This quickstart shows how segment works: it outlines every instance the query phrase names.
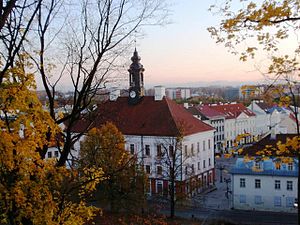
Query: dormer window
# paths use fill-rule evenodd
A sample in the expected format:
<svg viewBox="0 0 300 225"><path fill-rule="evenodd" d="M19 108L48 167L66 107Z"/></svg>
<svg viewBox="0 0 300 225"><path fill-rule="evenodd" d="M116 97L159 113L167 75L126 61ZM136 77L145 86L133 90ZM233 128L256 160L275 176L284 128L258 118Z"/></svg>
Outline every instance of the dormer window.
<svg viewBox="0 0 300 225"><path fill-rule="evenodd" d="M261 164L258 160L258 162L255 162L255 168L257 169L261 169Z"/></svg>
<svg viewBox="0 0 300 225"><path fill-rule="evenodd" d="M293 165L293 163L288 163L288 169L289 171L293 171L294 170Z"/></svg>
<svg viewBox="0 0 300 225"><path fill-rule="evenodd" d="M280 162L276 162L275 164L275 168L276 170L280 170L281 168L281 163Z"/></svg>

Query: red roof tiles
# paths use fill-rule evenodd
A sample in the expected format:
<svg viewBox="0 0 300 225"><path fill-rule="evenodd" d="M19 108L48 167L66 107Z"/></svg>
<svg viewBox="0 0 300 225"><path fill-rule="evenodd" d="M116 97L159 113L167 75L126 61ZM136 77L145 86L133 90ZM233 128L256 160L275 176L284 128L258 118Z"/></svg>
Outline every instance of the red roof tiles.
<svg viewBox="0 0 300 225"><path fill-rule="evenodd" d="M91 123L91 127L99 127L107 121L113 122L123 134L128 135L166 136L178 136L182 133L186 135L213 130L214 128L195 118L181 106L171 100L164 97L161 101L154 101L154 96L145 96L138 104L134 105L128 104L128 97L120 97L115 101L108 101L98 106L97 114L90 120L86 118L77 123L72 132L81 132Z"/></svg>
<svg viewBox="0 0 300 225"><path fill-rule="evenodd" d="M224 114L226 119L230 119L237 118L241 113L245 113L248 116L255 116L255 115L251 110L247 109L244 105L240 103L235 103L237 104L226 104L214 105L210 105L211 108Z"/></svg>
<svg viewBox="0 0 300 225"><path fill-rule="evenodd" d="M219 117L223 117L225 116L224 113L218 111L208 105L200 105L202 106L198 106L197 108L202 114L208 118Z"/></svg>

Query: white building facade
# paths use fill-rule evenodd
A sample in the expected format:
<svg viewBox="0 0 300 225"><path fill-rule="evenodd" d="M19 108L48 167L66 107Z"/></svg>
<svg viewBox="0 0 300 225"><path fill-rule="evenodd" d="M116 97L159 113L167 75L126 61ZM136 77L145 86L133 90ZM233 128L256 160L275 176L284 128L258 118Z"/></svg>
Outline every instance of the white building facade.
<svg viewBox="0 0 300 225"><path fill-rule="evenodd" d="M175 152L176 166L176 179L179 183L184 182L185 191L192 195L200 192L210 186L214 185L214 162L213 139L213 130L205 132L197 133L183 137L181 143L176 143L176 137L125 135L126 147L131 153L137 155L139 162L143 165L146 172L149 177L149 184L148 193L151 195L166 195L168 191L170 177L168 165L165 161L171 158L169 153L170 149Z"/></svg>
<svg viewBox="0 0 300 225"><path fill-rule="evenodd" d="M253 100L249 106L247 108L254 112L256 116L255 117L255 125L256 131L254 135L263 135L269 132L271 123L271 114L268 110L269 108L263 101L257 100Z"/></svg>
<svg viewBox="0 0 300 225"><path fill-rule="evenodd" d="M225 116L224 114L212 109L209 105L200 105L198 106L194 106L187 108L187 110L200 120L210 125L215 128L214 135L214 150L216 154L222 153L224 148L225 120Z"/></svg>
<svg viewBox="0 0 300 225"><path fill-rule="evenodd" d="M231 172L232 190L232 207L235 209L267 211L284 212L295 212L298 210L293 206L297 198L297 169L298 163L281 164L279 168L272 159L260 162L256 162L253 160L245 163L243 158L239 158L237 161L235 166Z"/></svg>
<svg viewBox="0 0 300 225"><path fill-rule="evenodd" d="M255 113L254 113L241 104L237 103L228 103L230 104L225 104L211 105L211 108L220 112L225 115L224 132L224 136L225 136L224 140L225 150L229 150L235 147L235 143L238 136L244 134L248 134L248 136L240 140L238 144L252 143L254 134L256 132L255 121Z"/></svg>

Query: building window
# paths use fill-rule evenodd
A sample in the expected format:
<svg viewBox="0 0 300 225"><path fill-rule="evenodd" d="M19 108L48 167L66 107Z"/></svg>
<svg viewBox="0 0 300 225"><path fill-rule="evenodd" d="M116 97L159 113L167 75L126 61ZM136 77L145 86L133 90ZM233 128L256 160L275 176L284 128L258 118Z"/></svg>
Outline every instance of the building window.
<svg viewBox="0 0 300 225"><path fill-rule="evenodd" d="M157 145L157 157L161 157L162 155L161 145L159 145L161 144Z"/></svg>
<svg viewBox="0 0 300 225"><path fill-rule="evenodd" d="M289 171L293 171L293 163L288 163L288 169Z"/></svg>
<svg viewBox="0 0 300 225"><path fill-rule="evenodd" d="M212 140L208 139L208 148L210 151L211 147L211 141Z"/></svg>
<svg viewBox="0 0 300 225"><path fill-rule="evenodd" d="M198 162L198 170L200 170L200 162Z"/></svg>
<svg viewBox="0 0 300 225"><path fill-rule="evenodd" d="M204 159L203 162L203 168L206 168L206 163Z"/></svg>
<svg viewBox="0 0 300 225"><path fill-rule="evenodd" d="M280 180L275 180L275 188L276 190L280 190L281 186L280 188L281 185Z"/></svg>
<svg viewBox="0 0 300 225"><path fill-rule="evenodd" d="M257 169L261 169L261 163L259 162L255 162L255 168Z"/></svg>
<svg viewBox="0 0 300 225"><path fill-rule="evenodd" d="M194 144L191 144L191 155L194 156Z"/></svg>
<svg viewBox="0 0 300 225"><path fill-rule="evenodd" d="M146 165L145 168L146 166L146 173L149 174L151 173L151 169L150 165Z"/></svg>
<svg viewBox="0 0 300 225"><path fill-rule="evenodd" d="M57 151L54 152L56 158L60 157L59 156L59 152Z"/></svg>
<svg viewBox="0 0 300 225"><path fill-rule="evenodd" d="M192 169L192 173L194 173L194 165L193 163L191 167Z"/></svg>
<svg viewBox="0 0 300 225"><path fill-rule="evenodd" d="M240 195L240 203L246 203L246 195Z"/></svg>
<svg viewBox="0 0 300 225"><path fill-rule="evenodd" d="M200 144L201 143L197 142L197 151L199 154L200 150Z"/></svg>
<svg viewBox="0 0 300 225"><path fill-rule="evenodd" d="M185 156L187 156L188 155L187 150L187 145L184 146L185 152Z"/></svg>
<svg viewBox="0 0 300 225"><path fill-rule="evenodd" d="M279 196L275 196L274 199L274 206L276 207L280 207L281 205L281 197Z"/></svg>
<svg viewBox="0 0 300 225"><path fill-rule="evenodd" d="M188 167L186 165L185 170L185 175L188 175Z"/></svg>
<svg viewBox="0 0 300 225"><path fill-rule="evenodd" d="M162 167L161 166L157 166L157 173L158 175L162 175Z"/></svg>
<svg viewBox="0 0 300 225"><path fill-rule="evenodd" d="M281 164L282 163L279 162L275 163L275 168L276 170L280 170L281 168Z"/></svg>
<svg viewBox="0 0 300 225"><path fill-rule="evenodd" d="M245 178L240 178L240 188L245 188L246 187Z"/></svg>
<svg viewBox="0 0 300 225"><path fill-rule="evenodd" d="M254 204L262 204L262 196L255 196L254 202L256 203Z"/></svg>
<svg viewBox="0 0 300 225"><path fill-rule="evenodd" d="M134 144L130 144L130 153L133 154L134 154Z"/></svg>
<svg viewBox="0 0 300 225"><path fill-rule="evenodd" d="M205 151L206 147L205 140L203 142L203 151Z"/></svg>
<svg viewBox="0 0 300 225"><path fill-rule="evenodd" d="M169 148L169 157L173 158L174 153L174 149L173 145L170 145Z"/></svg>
<svg viewBox="0 0 300 225"><path fill-rule="evenodd" d="M49 151L48 154L48 158L52 158L52 152Z"/></svg>
<svg viewBox="0 0 300 225"><path fill-rule="evenodd" d="M259 179L255 179L255 188L257 188L257 189L261 188L261 180Z"/></svg>
<svg viewBox="0 0 300 225"><path fill-rule="evenodd" d="M150 156L150 145L145 145L145 152L146 156Z"/></svg>
<svg viewBox="0 0 300 225"><path fill-rule="evenodd" d="M211 158L209 158L209 166L211 166Z"/></svg>
<svg viewBox="0 0 300 225"><path fill-rule="evenodd" d="M287 190L291 190L292 192L293 188L293 181L287 181Z"/></svg>
<svg viewBox="0 0 300 225"><path fill-rule="evenodd" d="M295 199L294 197L286 197L286 207L294 207Z"/></svg>

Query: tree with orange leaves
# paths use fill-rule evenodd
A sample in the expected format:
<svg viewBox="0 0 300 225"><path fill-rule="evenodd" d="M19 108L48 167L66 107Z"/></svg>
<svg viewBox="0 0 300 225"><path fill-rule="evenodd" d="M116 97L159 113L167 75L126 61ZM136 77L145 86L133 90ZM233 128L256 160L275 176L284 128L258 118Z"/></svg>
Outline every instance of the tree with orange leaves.
<svg viewBox="0 0 300 225"><path fill-rule="evenodd" d="M137 163L137 159L125 149L125 141L122 134L113 123L108 122L101 127L100 129L94 128L89 131L81 146L79 164L80 167L91 167L100 168L103 170L106 179L97 186L100 194L98 201L109 204L111 211L115 212L121 208L126 209L140 209L143 205L145 199L144 192L144 184L147 178L144 173L142 168Z"/></svg>

